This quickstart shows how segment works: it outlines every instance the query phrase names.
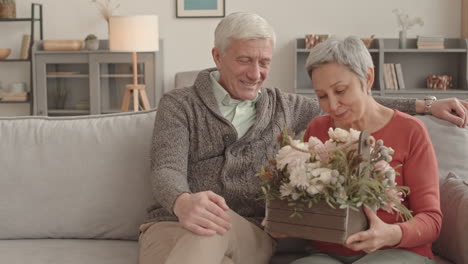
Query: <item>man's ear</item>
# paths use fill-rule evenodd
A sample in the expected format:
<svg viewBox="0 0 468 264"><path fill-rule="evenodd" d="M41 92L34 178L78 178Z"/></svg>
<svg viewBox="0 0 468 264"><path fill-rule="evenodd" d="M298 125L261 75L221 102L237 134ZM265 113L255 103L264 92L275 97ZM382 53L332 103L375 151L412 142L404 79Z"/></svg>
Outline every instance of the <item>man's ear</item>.
<svg viewBox="0 0 468 264"><path fill-rule="evenodd" d="M212 56L215 63L218 69L219 69L220 65L220 59L221 55L219 51L215 46L212 50Z"/></svg>

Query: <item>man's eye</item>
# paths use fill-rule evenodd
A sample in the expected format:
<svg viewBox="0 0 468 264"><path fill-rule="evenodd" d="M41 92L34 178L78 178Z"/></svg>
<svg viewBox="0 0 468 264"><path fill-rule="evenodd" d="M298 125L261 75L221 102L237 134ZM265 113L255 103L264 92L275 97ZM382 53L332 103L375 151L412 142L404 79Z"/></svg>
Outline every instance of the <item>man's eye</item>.
<svg viewBox="0 0 468 264"><path fill-rule="evenodd" d="M261 61L260 64L262 67L269 67L271 63L271 61L269 60L264 60L266 61Z"/></svg>

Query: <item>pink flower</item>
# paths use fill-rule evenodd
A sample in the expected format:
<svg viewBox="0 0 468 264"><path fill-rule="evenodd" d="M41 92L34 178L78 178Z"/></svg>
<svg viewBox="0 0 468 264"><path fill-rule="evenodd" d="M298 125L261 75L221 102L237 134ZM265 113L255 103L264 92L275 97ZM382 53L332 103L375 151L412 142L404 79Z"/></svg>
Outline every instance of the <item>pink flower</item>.
<svg viewBox="0 0 468 264"><path fill-rule="evenodd" d="M374 164L374 169L377 171L385 172L390 169L392 169L388 163L384 160L382 160L378 161L378 162Z"/></svg>
<svg viewBox="0 0 468 264"><path fill-rule="evenodd" d="M391 199L390 197L386 202L386 204L382 209L390 213L392 213L392 211L397 211L398 213L398 209L396 208L396 204L395 202L401 203L404 199L402 198L403 194L401 191L397 191L394 189L387 188L386 191L386 193L390 195Z"/></svg>

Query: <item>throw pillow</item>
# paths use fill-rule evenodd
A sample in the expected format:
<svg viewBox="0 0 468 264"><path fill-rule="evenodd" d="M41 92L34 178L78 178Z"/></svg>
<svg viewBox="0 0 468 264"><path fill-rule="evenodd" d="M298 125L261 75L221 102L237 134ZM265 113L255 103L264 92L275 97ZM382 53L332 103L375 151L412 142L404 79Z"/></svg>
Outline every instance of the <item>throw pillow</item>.
<svg viewBox="0 0 468 264"><path fill-rule="evenodd" d="M468 250L466 250L466 245L468 245L468 232L465 231L468 226L468 181L461 178L454 173L450 172L446 178L444 179L440 188L441 198L441 208L443 215L443 220L441 232L438 240L433 245L433 250L439 255L456 263L468 263Z"/></svg>

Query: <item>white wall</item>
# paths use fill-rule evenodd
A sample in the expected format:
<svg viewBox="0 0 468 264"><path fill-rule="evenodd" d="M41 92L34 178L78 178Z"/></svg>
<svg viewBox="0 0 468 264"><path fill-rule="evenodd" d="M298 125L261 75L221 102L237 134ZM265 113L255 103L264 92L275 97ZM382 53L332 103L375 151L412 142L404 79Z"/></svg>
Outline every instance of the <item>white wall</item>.
<svg viewBox="0 0 468 264"><path fill-rule="evenodd" d="M421 16L425 22L424 27L412 29L409 33L409 37L414 37L419 34L440 35L447 37L460 37L460 0L396 0L390 1L378 0L226 0L226 13L241 11L257 12L265 18L274 26L278 38L271 71L267 85L281 88L286 91L293 92L294 76L293 72L294 54L294 42L296 38L301 38L307 33L316 33L342 35L355 35L365 37L374 34L378 37L397 37L398 31L395 17L391 10L402 7L410 16ZM119 15L158 14L160 21L160 35L164 40L164 74L166 91L172 89L175 72L212 67L211 51L213 40L213 32L220 18L175 18L175 0L111 0L116 3L120 3L120 7L115 13ZM94 33L100 38L107 38L107 26L90 0L34 0L44 5L44 30L46 39L82 39L89 33ZM11 56L18 56L22 33L27 33L29 27L11 24L6 28L4 22L0 27L0 47L17 47ZM4 84L15 80L8 80L14 71L19 70L4 63L0 65L0 79ZM0 115L13 114L26 114L24 106L0 105ZM17 16L29 16L31 0L17 1Z"/></svg>

